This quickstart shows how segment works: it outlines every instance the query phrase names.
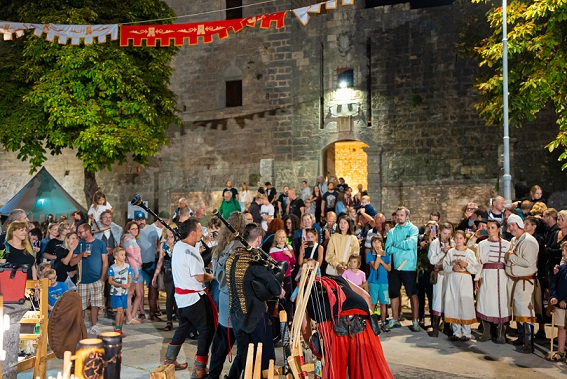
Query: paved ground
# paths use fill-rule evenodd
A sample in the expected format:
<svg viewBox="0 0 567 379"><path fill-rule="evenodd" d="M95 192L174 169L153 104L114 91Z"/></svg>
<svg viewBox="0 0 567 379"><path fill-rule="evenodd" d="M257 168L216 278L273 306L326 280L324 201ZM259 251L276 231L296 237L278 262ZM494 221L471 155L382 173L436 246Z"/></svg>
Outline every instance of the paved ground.
<svg viewBox="0 0 567 379"><path fill-rule="evenodd" d="M431 338L425 332L413 333L406 327L410 323L405 321L406 326L381 335L386 358L396 378L433 378L437 379L480 378L535 378L539 379L567 377L567 363L549 363L543 358L549 347L549 340L546 347L538 344L536 353L529 355L516 353L513 345L497 345L490 342L450 342L442 333L439 338ZM160 330L166 323L154 323L146 322L140 325L128 326L124 329L128 336L124 339L122 379L134 379L149 378L149 373L162 362L167 343L173 335L173 331L167 332ZM196 341L187 340L180 358L180 362L186 356L191 363L196 350ZM56 359L49 362L49 375L55 375L62 365L62 361ZM103 332L112 330L111 320L103 319L101 323ZM177 372L177 378L190 378L190 371ZM19 379L32 378L31 372L18 375ZM281 364L281 347L277 351ZM224 368L228 371L229 367L228 361Z"/></svg>

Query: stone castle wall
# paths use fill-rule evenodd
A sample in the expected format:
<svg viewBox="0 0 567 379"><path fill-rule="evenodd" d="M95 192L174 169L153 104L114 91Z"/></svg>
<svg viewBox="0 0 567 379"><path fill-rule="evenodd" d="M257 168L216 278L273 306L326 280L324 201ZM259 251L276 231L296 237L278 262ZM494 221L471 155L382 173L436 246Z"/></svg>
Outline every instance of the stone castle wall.
<svg viewBox="0 0 567 379"><path fill-rule="evenodd" d="M448 220L459 220L462 206L470 199L488 207L489 198L498 194L501 171L502 131L485 125L473 105L479 100L473 86L478 63L459 56L455 47L459 35L472 15L482 17L486 9L478 5L460 5L414 10L405 5L364 9L364 1L357 1L355 6L339 7L322 15L313 15L307 27L288 14L285 28L280 30L251 28L206 45L183 46L173 62L175 70L171 86L177 94L182 126L171 127L169 144L144 168L131 163L97 174L97 181L115 207L119 224L125 220L127 201L137 192L156 210L172 210L180 196L205 200L211 209L218 206L220 193L227 179L232 179L237 189L244 180L253 188L268 179L279 189L287 183L298 188L305 179L312 185L325 166L325 153L339 141L358 141L367 145L368 188L374 205L388 215L400 204L412 209L413 218L418 224L435 208ZM548 194L563 190L567 182L555 155L542 148L557 134L552 115L546 114L532 126L511 131L513 181L520 192L539 182ZM49 160L45 166L75 198L84 203L82 169L71 151ZM0 160L2 172L13 179L0 184L0 203L6 202L29 180L27 164L17 162L15 154L3 154ZM197 0L191 1L169 0L178 16L224 8L224 1ZM243 103L241 107L225 108L225 80L243 79ZM245 17L302 6L298 2L280 1L276 4L243 8ZM346 69L353 69L354 85L353 89L338 89L338 73ZM181 22L211 21L224 18L223 12L177 20ZM256 2L244 0L244 6ZM348 173L332 172L340 177Z"/></svg>

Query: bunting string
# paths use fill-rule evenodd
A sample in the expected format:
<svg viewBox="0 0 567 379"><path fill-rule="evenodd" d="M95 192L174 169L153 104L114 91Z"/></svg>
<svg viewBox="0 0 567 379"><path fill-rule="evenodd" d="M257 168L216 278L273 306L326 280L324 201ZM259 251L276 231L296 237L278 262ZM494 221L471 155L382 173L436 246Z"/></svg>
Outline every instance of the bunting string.
<svg viewBox="0 0 567 379"><path fill-rule="evenodd" d="M273 27L280 29L285 27L285 17L288 11L279 12L244 18L225 20L179 24L163 24L139 25L151 22L176 19L221 11L215 10L165 19L140 21L135 26L131 23L117 24L85 25L47 24L24 23L0 21L0 32L5 40L22 37L26 31L32 30L35 36L41 38L45 35L46 40L53 42L57 36L58 43L64 45L69 43L76 45L84 44L105 43L109 37L113 40L120 39L120 46L129 46L131 42L133 47L146 46L165 46L198 45L200 41L206 44L213 42L215 36L219 39L224 39L229 36L229 32L238 33L246 27L254 28L259 24L260 28L267 29ZM323 6L328 10L336 9L339 0L329 0L308 6L295 9L291 11L303 25L307 25L312 14L320 14ZM257 3L245 5L237 8L274 2L276 0L268 0ZM355 0L340 0L343 6L353 5Z"/></svg>

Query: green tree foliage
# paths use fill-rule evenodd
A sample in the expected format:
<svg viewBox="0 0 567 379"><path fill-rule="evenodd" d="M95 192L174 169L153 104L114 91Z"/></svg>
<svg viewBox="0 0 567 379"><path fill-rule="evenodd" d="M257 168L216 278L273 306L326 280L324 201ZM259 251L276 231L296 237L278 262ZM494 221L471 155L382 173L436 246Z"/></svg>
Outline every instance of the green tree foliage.
<svg viewBox="0 0 567 379"><path fill-rule="evenodd" d="M567 101L567 0L510 0L507 9L508 28L509 72L509 125L518 127L523 122L535 119L540 110L551 105L556 113L559 132L555 139L546 146L550 152L558 148L564 150L558 160L567 160L567 115L566 111ZM481 60L481 66L487 66L492 75L480 81L477 86L483 98L478 107L481 115L489 124L502 125L503 119L502 88L502 2L490 1L495 6L488 14L488 20L493 34L482 41L475 50ZM486 0L473 0L473 2L490 2ZM567 168L567 162L562 168Z"/></svg>
<svg viewBox="0 0 567 379"><path fill-rule="evenodd" d="M27 32L24 37L11 41L0 41L0 83L4 95L0 100L0 141L6 150L19 152L18 159L29 161L32 172L41 167L49 154L57 155L67 148L73 149L84 166L86 175L92 175L99 170L108 169L116 162L121 163L130 158L143 165L167 142L166 131L171 124L177 122L175 94L168 87L172 68L169 63L177 52L177 48L120 47L117 40L100 44L73 46L51 42ZM19 22L68 24L113 24L172 17L174 13L163 1L149 0L19 0L7 2L0 11L4 20Z"/></svg>

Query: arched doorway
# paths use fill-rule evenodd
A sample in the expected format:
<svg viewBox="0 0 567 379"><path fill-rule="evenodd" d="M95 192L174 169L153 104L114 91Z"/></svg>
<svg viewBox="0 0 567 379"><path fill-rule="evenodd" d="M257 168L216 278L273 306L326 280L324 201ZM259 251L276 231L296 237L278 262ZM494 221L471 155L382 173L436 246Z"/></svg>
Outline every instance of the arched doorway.
<svg viewBox="0 0 567 379"><path fill-rule="evenodd" d="M368 156L364 149L370 147L362 142L354 140L346 140L333 143L324 148L322 152L323 173L328 177L334 175L338 178L343 177L348 184L352 187L355 193L358 184L362 184L364 189L368 189Z"/></svg>

